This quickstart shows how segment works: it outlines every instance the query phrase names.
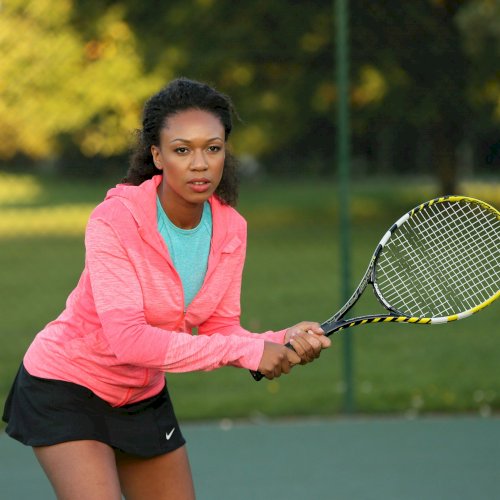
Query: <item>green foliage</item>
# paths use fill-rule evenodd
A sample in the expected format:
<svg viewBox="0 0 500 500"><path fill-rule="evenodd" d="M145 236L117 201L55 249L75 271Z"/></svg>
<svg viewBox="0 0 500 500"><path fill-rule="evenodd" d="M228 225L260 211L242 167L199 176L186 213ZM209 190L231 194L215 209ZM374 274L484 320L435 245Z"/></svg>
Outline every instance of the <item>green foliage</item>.
<svg viewBox="0 0 500 500"><path fill-rule="evenodd" d="M143 100L160 85L155 75L143 75L141 59L137 53L135 36L123 18L124 10L114 5L102 11L92 38L84 38L71 24L74 7L72 0L31 0L27 1L5 0L2 4L2 14L0 18L0 49L2 56L0 67L0 129L3 139L0 145L0 156L7 159L19 152L34 158L45 158L56 155L59 147L58 136L68 134L84 154L90 156L98 154L108 156L124 151L130 143L130 133L138 124L138 119Z"/></svg>
<svg viewBox="0 0 500 500"><path fill-rule="evenodd" d="M274 172L297 173L306 165L309 172L326 173L334 160L335 108L336 104L333 6L331 0L299 1L278 0L235 3L229 0L175 0L151 3L132 0L86 0L4 0L1 5L0 28L0 132L4 139L0 145L0 159L20 154L39 159L52 159L75 150L87 157L114 157L125 154L131 141L131 131L138 126L141 107L146 98L173 77L183 75L213 83L233 98L244 125L235 128L233 143L235 151L259 158ZM474 145L491 132L500 117L500 84L495 62L498 58L498 0L428 0L416 2L350 0L351 94L354 153L369 163L369 169L381 172L404 168L434 175L438 171L444 191L454 186L458 167L457 146L467 140Z"/></svg>

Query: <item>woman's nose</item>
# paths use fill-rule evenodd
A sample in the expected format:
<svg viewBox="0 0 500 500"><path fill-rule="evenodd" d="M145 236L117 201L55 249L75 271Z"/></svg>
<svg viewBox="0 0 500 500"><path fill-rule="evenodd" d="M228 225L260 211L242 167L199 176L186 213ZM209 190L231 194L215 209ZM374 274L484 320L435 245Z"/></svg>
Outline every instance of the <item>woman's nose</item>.
<svg viewBox="0 0 500 500"><path fill-rule="evenodd" d="M203 151L195 151L194 154L193 158L192 167L194 169L200 170L204 170L208 168L208 164L207 160Z"/></svg>

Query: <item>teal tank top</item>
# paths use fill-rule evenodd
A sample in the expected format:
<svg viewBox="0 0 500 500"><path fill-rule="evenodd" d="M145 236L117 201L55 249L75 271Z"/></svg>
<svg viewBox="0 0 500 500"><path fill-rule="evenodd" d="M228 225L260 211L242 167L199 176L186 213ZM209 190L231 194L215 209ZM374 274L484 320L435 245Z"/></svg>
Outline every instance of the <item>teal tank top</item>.
<svg viewBox="0 0 500 500"><path fill-rule="evenodd" d="M173 262L182 282L184 294L184 307L187 308L202 286L206 274L212 234L212 216L209 202L204 202L202 217L197 227L190 229L181 229L172 223L164 211L160 201L157 196L157 221L158 229L166 244Z"/></svg>

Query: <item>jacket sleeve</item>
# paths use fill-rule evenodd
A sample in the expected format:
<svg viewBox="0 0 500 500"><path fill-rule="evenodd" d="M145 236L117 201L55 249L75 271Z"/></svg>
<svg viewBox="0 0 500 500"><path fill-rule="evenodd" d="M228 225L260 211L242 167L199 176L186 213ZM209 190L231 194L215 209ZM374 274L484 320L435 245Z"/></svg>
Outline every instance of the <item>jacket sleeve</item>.
<svg viewBox="0 0 500 500"><path fill-rule="evenodd" d="M210 370L227 365L234 365L255 370L261 358L264 346L264 339L244 338L235 335L227 336L221 333L208 336L193 336L188 333L169 331L146 324L141 284L124 245L113 228L107 221L100 218L91 218L87 227L85 240L86 246L86 266L92 290L96 311L101 322L104 340L119 363L129 364L172 372L181 372L201 370Z"/></svg>

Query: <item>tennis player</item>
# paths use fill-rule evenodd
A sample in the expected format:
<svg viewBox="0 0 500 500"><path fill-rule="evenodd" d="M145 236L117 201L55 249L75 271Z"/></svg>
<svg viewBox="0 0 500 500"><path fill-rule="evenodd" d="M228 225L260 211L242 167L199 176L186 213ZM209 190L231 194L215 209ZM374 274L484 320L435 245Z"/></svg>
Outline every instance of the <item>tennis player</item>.
<svg viewBox="0 0 500 500"><path fill-rule="evenodd" d="M313 361L330 342L317 323L305 321L279 332L251 333L240 326L240 292L246 245L246 223L233 207L237 200L235 162L225 146L232 128L233 107L229 98L205 84L186 79L176 79L149 100L145 105L142 128L126 179L108 192L104 201L92 212L85 234L86 256L85 267L76 287L68 298L65 310L38 334L26 353L7 400L3 418L8 423L6 431L12 437L33 448L59 499L120 499L122 494L128 499L193 499L195 495L185 444L165 383L165 372L185 372L229 366L259 371L270 379L290 372L292 366ZM290 341L295 351L283 346Z"/></svg>

